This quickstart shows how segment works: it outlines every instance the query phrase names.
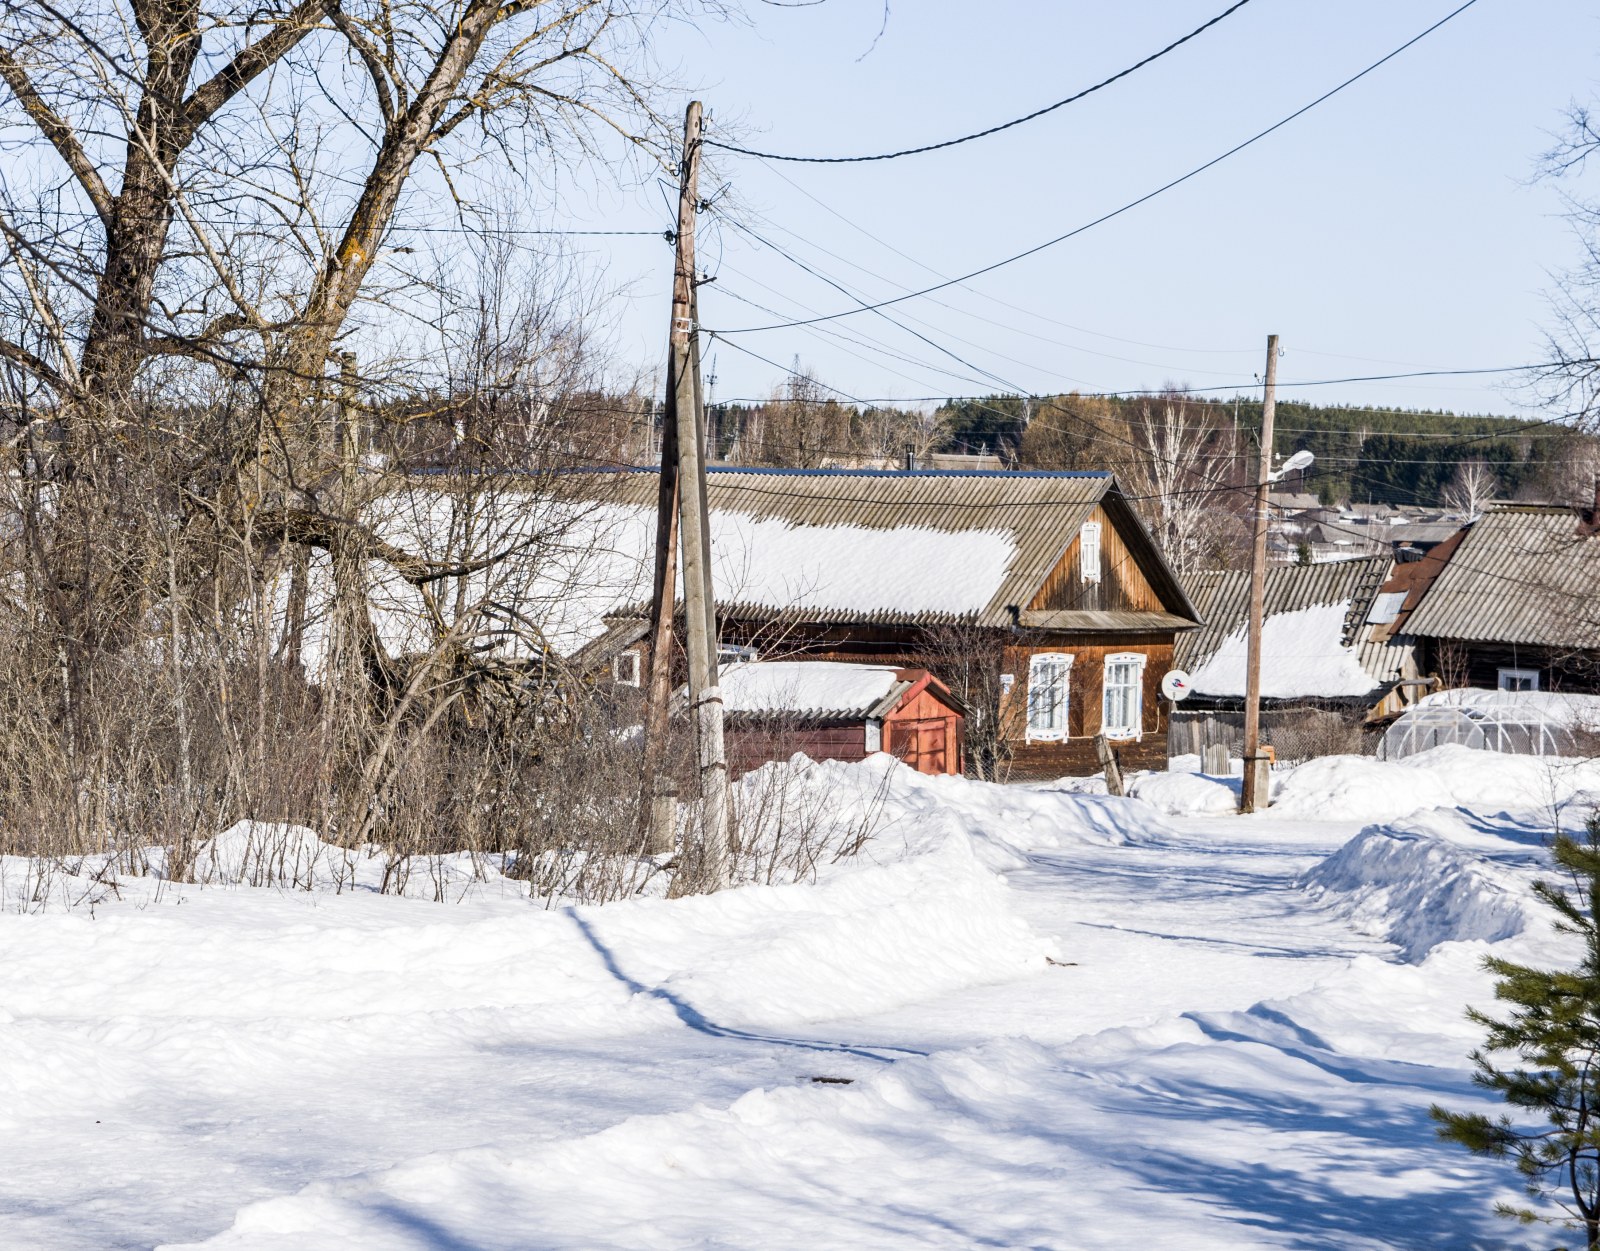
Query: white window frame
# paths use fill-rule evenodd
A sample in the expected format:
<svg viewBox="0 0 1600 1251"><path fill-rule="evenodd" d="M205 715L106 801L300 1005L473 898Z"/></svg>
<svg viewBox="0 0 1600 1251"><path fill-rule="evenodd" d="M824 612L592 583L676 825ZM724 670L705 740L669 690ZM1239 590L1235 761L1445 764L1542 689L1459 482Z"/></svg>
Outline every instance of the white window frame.
<svg viewBox="0 0 1600 1251"><path fill-rule="evenodd" d="M1071 653L1041 652L1031 656L1029 662L1026 716L1026 742L1047 742L1064 741L1068 736L1067 728L1070 706L1071 672L1075 657ZM1035 692L1040 688L1041 676L1047 669L1052 675L1052 684L1059 684L1058 725L1042 725L1036 722Z"/></svg>
<svg viewBox="0 0 1600 1251"><path fill-rule="evenodd" d="M1087 521L1081 525L1079 543L1080 552L1079 559L1081 580L1085 583L1097 583L1101 581L1101 523L1097 521Z"/></svg>
<svg viewBox="0 0 1600 1251"><path fill-rule="evenodd" d="M642 661L640 653L636 648L620 652L614 656L612 662L612 681L617 685L636 687L641 686Z"/></svg>
<svg viewBox="0 0 1600 1251"><path fill-rule="evenodd" d="M1113 653L1105 657L1102 675L1102 734L1108 739L1139 741L1142 737L1144 672L1149 659L1144 653ZM1110 715L1110 704L1113 687L1110 678L1113 668L1127 665L1134 667L1132 710L1132 725L1112 725Z"/></svg>
<svg viewBox="0 0 1600 1251"><path fill-rule="evenodd" d="M1540 690L1540 671L1536 669L1504 667L1497 670L1497 689L1503 691L1529 691L1536 692ZM1512 682L1525 682L1527 685L1509 685L1508 680Z"/></svg>

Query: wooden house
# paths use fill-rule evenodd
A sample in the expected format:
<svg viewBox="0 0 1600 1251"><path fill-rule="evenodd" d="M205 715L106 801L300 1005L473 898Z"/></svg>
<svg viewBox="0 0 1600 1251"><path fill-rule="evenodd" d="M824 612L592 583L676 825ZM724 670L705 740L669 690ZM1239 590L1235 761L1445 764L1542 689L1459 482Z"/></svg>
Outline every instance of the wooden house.
<svg viewBox="0 0 1600 1251"><path fill-rule="evenodd" d="M757 661L732 663L722 670L720 685L727 714L727 755L731 772L735 777L773 759L786 759L798 751L814 759L860 760L879 750L895 756L912 768L929 775L962 773L965 709L942 682L925 670L832 662Z"/></svg>
<svg viewBox="0 0 1600 1251"><path fill-rule="evenodd" d="M1456 544L1428 553L1427 580L1407 610L1404 629L1417 639L1424 671L1439 675L1444 685L1515 691L1558 691L1587 694L1600 693L1600 544L1594 511L1552 505L1495 503L1465 530Z"/></svg>
<svg viewBox="0 0 1600 1251"><path fill-rule="evenodd" d="M1011 776L1057 776L1097 771L1095 736L1105 734L1128 767L1160 767L1166 760L1166 717L1158 689L1179 634L1199 624L1183 588L1109 473L715 469L708 474L718 622L725 660L774 658L930 669L968 705L967 741L982 727L1002 746ZM648 550L632 599L620 596L573 663L621 682L636 681L647 669ZM653 518L658 478L653 471L575 475L567 484L610 511Z"/></svg>
<svg viewBox="0 0 1600 1251"><path fill-rule="evenodd" d="M1414 642L1394 627L1404 597L1387 589L1396 567L1388 555L1320 564L1269 566L1265 576L1261 688L1263 740L1283 759L1315 754L1311 740L1338 743L1340 725L1356 730L1374 704L1416 673ZM1222 743L1236 756L1243 746L1246 640L1250 595L1248 569L1194 573L1184 583L1205 624L1180 638L1175 655L1176 666L1189 674L1191 694L1173 711L1169 740L1172 754L1203 753L1207 747Z"/></svg>

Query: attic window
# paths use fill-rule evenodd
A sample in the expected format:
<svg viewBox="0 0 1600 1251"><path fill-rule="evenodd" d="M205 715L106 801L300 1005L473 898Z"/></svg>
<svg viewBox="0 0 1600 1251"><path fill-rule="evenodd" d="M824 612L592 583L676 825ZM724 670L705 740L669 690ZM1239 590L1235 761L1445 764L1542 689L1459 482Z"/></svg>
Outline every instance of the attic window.
<svg viewBox="0 0 1600 1251"><path fill-rule="evenodd" d="M612 667L613 682L619 685L638 687L641 683L641 658L638 650L629 650L620 653L613 658Z"/></svg>
<svg viewBox="0 0 1600 1251"><path fill-rule="evenodd" d="M1086 583L1098 583L1101 579L1101 523L1093 521L1083 523L1080 532L1080 571L1082 581Z"/></svg>

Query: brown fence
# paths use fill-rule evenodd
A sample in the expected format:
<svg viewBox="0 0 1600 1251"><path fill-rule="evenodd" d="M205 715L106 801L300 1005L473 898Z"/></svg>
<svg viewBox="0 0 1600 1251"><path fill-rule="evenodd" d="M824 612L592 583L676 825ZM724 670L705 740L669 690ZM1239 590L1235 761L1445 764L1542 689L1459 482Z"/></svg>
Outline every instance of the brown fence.
<svg viewBox="0 0 1600 1251"><path fill-rule="evenodd" d="M1273 749L1278 762L1297 763L1317 757L1342 754L1374 754L1379 735L1363 726L1365 710L1336 703L1306 703L1262 709L1262 742ZM1243 709L1187 710L1179 708L1171 711L1168 734L1169 755L1202 754L1209 745L1224 744L1232 756L1243 755L1244 719Z"/></svg>

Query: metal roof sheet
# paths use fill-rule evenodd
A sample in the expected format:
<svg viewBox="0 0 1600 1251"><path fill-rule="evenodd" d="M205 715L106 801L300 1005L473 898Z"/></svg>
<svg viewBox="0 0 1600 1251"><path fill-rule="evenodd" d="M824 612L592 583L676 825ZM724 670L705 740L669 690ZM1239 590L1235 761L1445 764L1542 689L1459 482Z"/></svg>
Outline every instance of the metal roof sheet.
<svg viewBox="0 0 1600 1251"><path fill-rule="evenodd" d="M796 470L712 467L707 474L710 510L740 513L762 520L775 518L793 526L857 527L876 530L913 529L948 532L989 531L1010 534L1015 549L998 587L977 617L978 623L1002 628L1011 624L1009 605L1027 605L1098 504L1106 510L1172 615L1188 626L1196 618L1182 587L1107 472L1075 472L960 470ZM654 508L659 477L652 469L587 473L582 491L610 501ZM935 619L925 613L900 614L889 608L860 619L907 625ZM768 605L719 604L719 612L736 617L745 609L770 613Z"/></svg>
<svg viewBox="0 0 1600 1251"><path fill-rule="evenodd" d="M1355 648L1358 661L1378 685L1399 678L1409 647L1398 640L1375 640L1366 621L1374 599L1393 565L1389 557L1380 556L1310 565L1271 565L1266 572L1265 609L1267 617L1328 604L1347 604L1345 643ZM1248 620L1250 591L1249 569L1199 572L1184 579L1192 600L1205 623L1200 629L1178 635L1174 657L1175 666L1193 674Z"/></svg>
<svg viewBox="0 0 1600 1251"><path fill-rule="evenodd" d="M1558 647L1600 648L1600 538L1580 536L1576 514L1563 506L1493 505L1467 532L1404 625L1408 633L1419 636Z"/></svg>

